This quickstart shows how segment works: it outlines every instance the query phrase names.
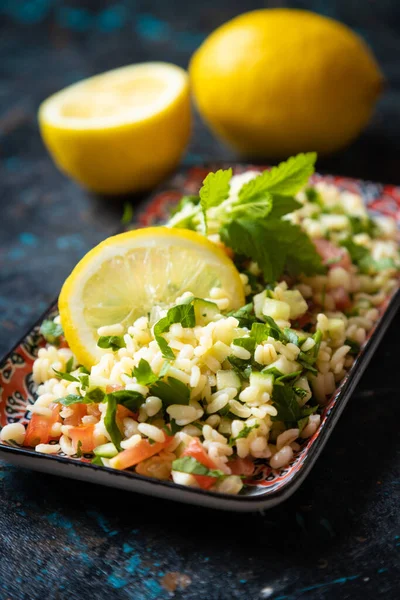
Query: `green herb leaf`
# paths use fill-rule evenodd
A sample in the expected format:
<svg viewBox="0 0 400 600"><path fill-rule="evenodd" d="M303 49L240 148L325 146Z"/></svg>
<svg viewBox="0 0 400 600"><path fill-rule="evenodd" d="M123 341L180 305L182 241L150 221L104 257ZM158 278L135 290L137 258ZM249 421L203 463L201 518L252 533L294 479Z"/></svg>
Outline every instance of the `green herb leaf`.
<svg viewBox="0 0 400 600"><path fill-rule="evenodd" d="M73 356L72 355L68 361L67 360L66 367L66 372L69 373L73 370L74 360Z"/></svg>
<svg viewBox="0 0 400 600"><path fill-rule="evenodd" d="M66 396L66 397L58 399L57 401L64 406L68 406L79 403L86 403L84 398L82 396L73 394L70 394Z"/></svg>
<svg viewBox="0 0 400 600"><path fill-rule="evenodd" d="M124 205L123 216L122 214L121 223L122 225L126 225L130 224L133 218L134 211L133 210L132 204L129 202L125 202Z"/></svg>
<svg viewBox="0 0 400 600"><path fill-rule="evenodd" d="M317 156L315 152L300 154L291 158L268 171L265 171L242 187L239 193L239 197L241 201L250 197L252 198L257 197L267 192L274 194L289 196L293 196L302 188L306 185L310 177L313 173Z"/></svg>
<svg viewBox="0 0 400 600"><path fill-rule="evenodd" d="M297 396L301 399L302 399L306 396L308 392L304 389L296 386L293 386L293 389L296 395Z"/></svg>
<svg viewBox="0 0 400 600"><path fill-rule="evenodd" d="M363 246L354 242L351 238L347 238L344 240L340 241L340 245L348 250L350 256L353 263L357 265L364 259L370 256L369 250Z"/></svg>
<svg viewBox="0 0 400 600"><path fill-rule="evenodd" d="M191 456L184 456L177 459L172 463L172 470L186 473L196 475L204 475L217 478L224 476L223 472L215 469L213 470L208 469L208 468Z"/></svg>
<svg viewBox="0 0 400 600"><path fill-rule="evenodd" d="M379 233L379 227L370 217L362 218L357 216L347 215L351 226L353 235L356 235L360 233L365 233L372 237L376 237Z"/></svg>
<svg viewBox="0 0 400 600"><path fill-rule="evenodd" d="M188 405L190 398L190 391L188 387L178 379L169 376L166 381L158 381L150 387L150 394L156 396L162 400L164 407L167 407L173 404L177 404Z"/></svg>
<svg viewBox="0 0 400 600"><path fill-rule="evenodd" d="M254 306L252 302L242 307L238 310L229 312L227 316L232 316L239 320L239 327L246 327L249 329L251 329L252 324L258 320L257 319L254 313Z"/></svg>
<svg viewBox="0 0 400 600"><path fill-rule="evenodd" d="M324 207L324 204L320 195L315 188L311 187L310 187L305 190L305 194L308 201L309 202L317 204L322 208Z"/></svg>
<svg viewBox="0 0 400 600"><path fill-rule="evenodd" d="M269 219L278 219L285 215L297 210L301 208L302 204L290 196L274 195L272 208L269 214Z"/></svg>
<svg viewBox="0 0 400 600"><path fill-rule="evenodd" d="M108 402L111 398L117 402L133 412L137 412L145 401L145 399L143 395L136 391L130 390L120 390L107 394Z"/></svg>
<svg viewBox="0 0 400 600"><path fill-rule="evenodd" d="M77 446L77 450L76 455L78 458L82 457L83 454L81 450L82 446L82 441L80 440L78 440Z"/></svg>
<svg viewBox="0 0 400 600"><path fill-rule="evenodd" d="M70 374L69 372L65 372L57 371L57 370L53 368L53 370L56 374L58 378L72 382L78 382L79 384L79 379L71 375ZM68 369L68 364L67 367Z"/></svg>
<svg viewBox="0 0 400 600"><path fill-rule="evenodd" d="M203 182L203 184L199 192L201 209L203 213L205 222L206 222L206 213L209 208L220 205L225 200L228 198L230 189L230 182L232 175L232 169L225 170L219 170L214 173L209 173Z"/></svg>
<svg viewBox="0 0 400 600"><path fill-rule="evenodd" d="M355 356L357 356L359 353L361 348L360 344L355 341L348 338L347 338L344 343L346 345L350 346L351 350L350 348L349 354Z"/></svg>
<svg viewBox="0 0 400 600"><path fill-rule="evenodd" d="M288 423L296 422L303 417L302 410L297 401L293 388L287 385L283 385L281 386L274 386L272 396L273 405L274 405L278 412L277 416L271 418L274 421L281 421Z"/></svg>
<svg viewBox="0 0 400 600"><path fill-rule="evenodd" d="M106 399L107 401L107 408L106 413L104 419L104 424L107 431L110 436L113 443L118 450L121 451L121 443L123 436L116 422L117 402L117 398L113 395L107 395Z"/></svg>
<svg viewBox="0 0 400 600"><path fill-rule="evenodd" d="M158 321L154 326L154 336L164 357L169 360L174 360L175 356L174 353L166 341L161 334L167 332L172 324L179 323L184 327L190 328L195 326L195 313L193 305L190 303L186 303L177 305L168 310L168 312L166 316Z"/></svg>
<svg viewBox="0 0 400 600"><path fill-rule="evenodd" d="M296 344L294 345L299 346L299 338L297 334L292 330L290 328L286 327L284 330L284 334L288 342L291 343Z"/></svg>
<svg viewBox="0 0 400 600"><path fill-rule="evenodd" d="M158 380L158 376L153 372L150 365L146 360L142 358L139 363L137 367L133 367L132 376L136 378L137 382L141 385L147 386L148 385L154 383Z"/></svg>
<svg viewBox="0 0 400 600"><path fill-rule="evenodd" d="M273 205L272 195L267 192L253 200L251 197L242 199L238 198L240 203L233 206L230 211L230 215L237 219L240 216L244 217L248 216L254 219L254 218L263 219L270 215Z"/></svg>
<svg viewBox="0 0 400 600"><path fill-rule="evenodd" d="M111 348L115 352L122 348L126 347L126 345L123 336L101 336L97 342L97 346L101 348L106 349Z"/></svg>
<svg viewBox="0 0 400 600"><path fill-rule="evenodd" d="M84 391L89 387L89 375L85 374L82 374L78 376L81 386Z"/></svg>
<svg viewBox="0 0 400 600"><path fill-rule="evenodd" d="M252 430L258 428L259 424L257 423L251 426L248 426L246 424L236 437L230 437L229 442L229 446L233 446L238 439L245 438L249 435Z"/></svg>
<svg viewBox="0 0 400 600"><path fill-rule="evenodd" d="M63 330L61 324L57 324L52 320L44 320L40 328L40 333L46 340L49 344L59 345L60 341L60 338L63 334Z"/></svg>
<svg viewBox="0 0 400 600"><path fill-rule="evenodd" d="M243 348L250 352L252 355L255 349L256 342L254 338L245 336L246 337L237 338L233 340L232 344Z"/></svg>
<svg viewBox="0 0 400 600"><path fill-rule="evenodd" d="M324 268L321 259L309 237L298 226L285 221L275 219L263 222L250 219L238 219L223 226L220 231L222 241L236 253L244 255L257 262L263 272L266 282L277 281L283 273L285 269L292 275L304 274L309 275L324 272Z"/></svg>
<svg viewBox="0 0 400 600"><path fill-rule="evenodd" d="M105 393L102 389L97 387L87 392L85 396L85 400L88 402L94 403L98 403L102 402L105 398Z"/></svg>

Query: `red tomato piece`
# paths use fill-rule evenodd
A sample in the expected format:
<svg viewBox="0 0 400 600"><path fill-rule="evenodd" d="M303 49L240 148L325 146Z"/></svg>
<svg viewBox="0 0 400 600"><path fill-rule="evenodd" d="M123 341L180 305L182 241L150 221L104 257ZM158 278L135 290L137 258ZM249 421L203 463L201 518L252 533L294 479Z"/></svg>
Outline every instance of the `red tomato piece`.
<svg viewBox="0 0 400 600"><path fill-rule="evenodd" d="M143 439L134 446L121 452L116 456L110 460L110 466L116 469L123 470L135 465L157 454L169 445L172 439L171 437L164 434L165 438L164 442L156 442L152 444L147 440Z"/></svg>
<svg viewBox="0 0 400 600"><path fill-rule="evenodd" d="M94 428L94 424L90 423L91 424L77 426L70 429L68 434L71 438L75 452L79 450L83 453L88 453L92 452L95 446L93 438ZM78 442L82 442L81 443L78 448Z"/></svg>
<svg viewBox="0 0 400 600"><path fill-rule="evenodd" d="M324 265L332 267L341 267L347 270L349 270L352 264L350 256L346 248L340 247L335 245L329 241L324 239L312 239L318 253L321 257Z"/></svg>
<svg viewBox="0 0 400 600"><path fill-rule="evenodd" d="M67 407L73 411L72 415L64 419L64 425L70 425L75 427L80 425L82 421L82 417L87 415L87 406L82 403L76 403Z"/></svg>
<svg viewBox="0 0 400 600"><path fill-rule="evenodd" d="M239 458L238 456L235 460L229 461L228 465L233 475L238 475L251 476L254 471L254 463L249 457L243 458Z"/></svg>
<svg viewBox="0 0 400 600"><path fill-rule="evenodd" d="M51 438L51 428L54 423L60 420L59 413L61 408L59 404L53 404L49 407L52 412L52 416L46 416L37 414L33 414L27 428L24 442L24 446L34 447L41 443L48 443Z"/></svg>
<svg viewBox="0 0 400 600"><path fill-rule="evenodd" d="M345 311L351 307L351 301L348 292L342 287L337 287L329 291L329 293L335 301L336 309L341 311Z"/></svg>
<svg viewBox="0 0 400 600"><path fill-rule="evenodd" d="M194 438L188 445L182 454L182 456L191 456L197 460L201 464L212 470L217 468L213 460L209 456L197 438ZM217 479L206 475L193 475L197 482L199 486L203 489L209 489L216 483Z"/></svg>

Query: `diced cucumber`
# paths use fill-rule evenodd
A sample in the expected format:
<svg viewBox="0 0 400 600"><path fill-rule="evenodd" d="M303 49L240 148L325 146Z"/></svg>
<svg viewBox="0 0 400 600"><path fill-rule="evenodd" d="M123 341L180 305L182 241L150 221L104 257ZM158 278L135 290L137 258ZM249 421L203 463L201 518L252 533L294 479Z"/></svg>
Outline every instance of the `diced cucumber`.
<svg viewBox="0 0 400 600"><path fill-rule="evenodd" d="M308 307L306 300L303 297L299 290L285 290L282 295L284 301L289 305L290 309L290 319L295 319L302 315L307 311Z"/></svg>
<svg viewBox="0 0 400 600"><path fill-rule="evenodd" d="M197 298L193 300L193 304L195 315L196 325L202 326L206 325L214 319L216 315L220 314L218 307L215 303L202 299Z"/></svg>
<svg viewBox="0 0 400 600"><path fill-rule="evenodd" d="M241 389L241 384L240 377L232 370L220 370L216 372L217 388L218 391L231 387L232 388Z"/></svg>
<svg viewBox="0 0 400 600"><path fill-rule="evenodd" d="M267 372L252 372L250 376L250 385L258 388L262 390L262 392L266 392L270 394L272 393L273 386L274 380L274 376Z"/></svg>
<svg viewBox="0 0 400 600"><path fill-rule="evenodd" d="M93 451L96 456L107 458L112 458L118 454L118 450L112 442L110 442L97 446Z"/></svg>
<svg viewBox="0 0 400 600"><path fill-rule="evenodd" d="M230 347L219 340L212 346L212 347L208 352L208 354L212 356L222 363L232 352L231 348Z"/></svg>
<svg viewBox="0 0 400 600"><path fill-rule="evenodd" d="M278 359L266 367L263 371L266 373L271 370L276 369L284 375L288 375L297 371L301 369L299 363L290 361L284 356L282 354Z"/></svg>
<svg viewBox="0 0 400 600"><path fill-rule="evenodd" d="M290 307L288 303L278 300L266 298L263 304L262 311L263 315L269 316L276 320L281 320L288 321L290 316Z"/></svg>
<svg viewBox="0 0 400 600"><path fill-rule="evenodd" d="M309 383L307 378L303 376L296 381L295 386L296 388L300 388L304 390L308 393L302 397L303 398L297 397L298 403L302 406L307 403L310 398L312 397L312 393L310 389Z"/></svg>
<svg viewBox="0 0 400 600"><path fill-rule="evenodd" d="M264 291L258 294L253 297L254 309L255 314L258 319L265 321L265 319L262 310L264 302L266 298L266 292L264 289Z"/></svg>

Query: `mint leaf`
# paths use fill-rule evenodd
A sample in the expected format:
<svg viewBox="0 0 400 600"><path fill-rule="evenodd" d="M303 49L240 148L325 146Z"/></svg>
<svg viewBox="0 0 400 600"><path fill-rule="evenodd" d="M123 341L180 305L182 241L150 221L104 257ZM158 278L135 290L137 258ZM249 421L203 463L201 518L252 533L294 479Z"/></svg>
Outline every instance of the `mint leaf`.
<svg viewBox="0 0 400 600"><path fill-rule="evenodd" d="M177 459L172 463L172 470L186 473L196 475L204 475L217 478L224 476L224 474L222 471L215 469L211 470L198 461L192 456L184 456Z"/></svg>
<svg viewBox="0 0 400 600"><path fill-rule="evenodd" d="M267 217L271 212L273 205L272 195L267 192L253 201L251 197L247 199L240 199L240 204L235 204L230 211L230 215L234 218L241 216L255 218L259 218L261 219Z"/></svg>
<svg viewBox="0 0 400 600"><path fill-rule="evenodd" d="M200 200L200 204L204 214L210 208L218 205L228 198L230 189L230 181L232 177L232 169L230 168L226 170L221 169L213 173L213 171L207 175L199 192Z"/></svg>
<svg viewBox="0 0 400 600"><path fill-rule="evenodd" d="M254 179L243 185L239 193L239 198L241 202L246 201L250 198L254 199L262 197L266 192L287 196L291 196L297 193L300 189L306 185L310 177L313 173L317 155L313 152L300 154L291 158L268 171L265 171Z"/></svg>
<svg viewBox="0 0 400 600"><path fill-rule="evenodd" d="M133 367L132 376L136 378L137 382L141 385L147 386L148 385L154 383L158 380L158 376L153 372L150 365L146 360L142 358L139 363L137 367Z"/></svg>
<svg viewBox="0 0 400 600"><path fill-rule="evenodd" d="M115 352L122 348L126 346L123 336L101 336L97 342L97 346L101 348L106 349L111 348Z"/></svg>
<svg viewBox="0 0 400 600"><path fill-rule="evenodd" d="M288 196L274 195L272 208L269 214L269 219L278 219L285 215L301 208L303 205L292 197Z"/></svg>
<svg viewBox="0 0 400 600"><path fill-rule="evenodd" d="M110 436L113 443L118 450L121 451L121 446L120 444L123 438L123 436L116 422L117 402L115 395L111 394L106 396L107 404L107 408L106 413L104 419L104 424L106 429Z"/></svg>
<svg viewBox="0 0 400 600"><path fill-rule="evenodd" d="M44 320L40 328L40 332L47 342L58 346L60 342L60 338L63 334L63 330L61 324L57 324L52 320Z"/></svg>
<svg viewBox="0 0 400 600"><path fill-rule="evenodd" d="M169 309L166 316L158 321L154 326L154 336L164 357L169 360L175 360L175 355L165 339L163 338L161 334L167 332L172 324L179 323L184 327L190 328L195 326L195 313L193 305L190 303L188 304L180 304Z"/></svg>
<svg viewBox="0 0 400 600"><path fill-rule="evenodd" d="M236 254L243 255L257 262L262 271L267 282L276 281L282 273L284 268L286 256L286 248L283 253L276 241L275 236L268 238L268 233L265 228L265 223L250 219L238 219L225 224L220 231L220 235L223 242L229 247L233 249Z"/></svg>
<svg viewBox="0 0 400 600"><path fill-rule="evenodd" d="M297 334L292 330L290 328L286 327L284 330L284 334L288 342L288 343L292 343L297 346L299 346L299 338Z"/></svg>
<svg viewBox="0 0 400 600"><path fill-rule="evenodd" d="M173 404L189 405L190 396L190 390L184 383L177 379L169 376L166 381L158 381L150 387L150 394L156 396L162 400L164 407L167 407Z"/></svg>

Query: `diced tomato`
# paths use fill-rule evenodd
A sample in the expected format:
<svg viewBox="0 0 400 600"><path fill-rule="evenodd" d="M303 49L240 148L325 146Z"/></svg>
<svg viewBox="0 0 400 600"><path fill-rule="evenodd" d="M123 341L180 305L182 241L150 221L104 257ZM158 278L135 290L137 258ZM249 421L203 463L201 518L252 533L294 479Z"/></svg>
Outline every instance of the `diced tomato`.
<svg viewBox="0 0 400 600"><path fill-rule="evenodd" d="M352 264L350 256L346 248L340 247L335 245L329 241L324 239L314 239L313 242L319 255L320 255L323 260L323 264L327 266L336 267L341 267L347 270L349 270Z"/></svg>
<svg viewBox="0 0 400 600"><path fill-rule="evenodd" d="M120 384L110 384L106 386L106 392L107 394L110 393L124 389L124 386Z"/></svg>
<svg viewBox="0 0 400 600"><path fill-rule="evenodd" d="M188 445L182 454L182 456L191 456L197 460L200 463L205 466L209 469L217 469L217 467L213 460L211 459L197 438L194 438ZM199 486L203 489L210 489L216 482L216 478L205 475L193 475L197 482Z"/></svg>
<svg viewBox="0 0 400 600"><path fill-rule="evenodd" d="M233 475L238 475L251 476L254 471L254 462L249 458L238 458L228 462L229 469L230 468Z"/></svg>
<svg viewBox="0 0 400 600"><path fill-rule="evenodd" d="M89 423L91 424L77 426L70 429L68 434L71 438L75 452L79 450L83 453L88 453L92 452L95 446L94 441L93 435L94 431L94 423ZM82 444L78 444L79 441Z"/></svg>
<svg viewBox="0 0 400 600"><path fill-rule="evenodd" d="M198 484L201 489L209 490L216 483L217 479L214 477L209 476L205 475L193 475L196 480Z"/></svg>
<svg viewBox="0 0 400 600"><path fill-rule="evenodd" d="M72 415L64 419L64 425L70 425L75 427L81 424L82 420L82 417L87 415L87 405L80 403L76 403L67 407L73 411Z"/></svg>
<svg viewBox="0 0 400 600"><path fill-rule="evenodd" d="M121 405L118 404L117 406L116 421L118 426L122 433L123 431L123 420L128 417L137 420L138 416L138 414L131 411L127 408L125 406Z"/></svg>
<svg viewBox="0 0 400 600"><path fill-rule="evenodd" d="M143 439L134 446L121 452L116 456L110 460L110 466L116 469L123 470L135 465L157 454L169 445L172 439L173 438L164 434L165 438L164 442L156 442L152 444L147 440Z"/></svg>
<svg viewBox="0 0 400 600"><path fill-rule="evenodd" d="M59 404L53 404L49 407L52 412L51 416L46 416L37 414L33 414L27 428L24 443L25 446L34 447L41 443L48 443L51 438L51 428L53 424L60 420L59 413L61 408Z"/></svg>
<svg viewBox="0 0 400 600"><path fill-rule="evenodd" d="M351 301L348 292L342 287L337 287L330 290L330 294L335 301L336 309L341 311L345 311L351 307Z"/></svg>

